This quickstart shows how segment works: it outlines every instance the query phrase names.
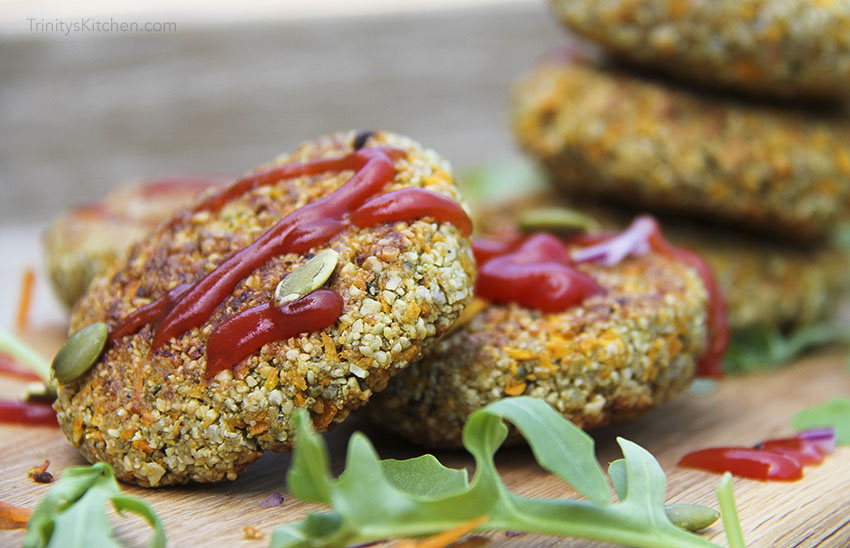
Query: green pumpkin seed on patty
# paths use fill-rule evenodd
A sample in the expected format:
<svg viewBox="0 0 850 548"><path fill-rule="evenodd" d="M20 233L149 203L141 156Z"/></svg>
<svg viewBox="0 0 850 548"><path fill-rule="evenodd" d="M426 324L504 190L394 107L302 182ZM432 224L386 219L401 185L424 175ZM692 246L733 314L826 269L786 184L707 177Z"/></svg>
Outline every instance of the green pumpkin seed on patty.
<svg viewBox="0 0 850 548"><path fill-rule="evenodd" d="M528 210L521 213L518 217L517 222L521 230L528 232L550 231L561 234L568 234L586 232L598 229L600 225L594 218L577 210L564 207L551 207Z"/></svg>
<svg viewBox="0 0 850 548"><path fill-rule="evenodd" d="M80 329L69 338L56 355L51 366L55 377L60 384L67 384L81 377L98 359L107 341L108 329L105 323L97 322Z"/></svg>
<svg viewBox="0 0 850 548"><path fill-rule="evenodd" d="M321 287L330 277L338 262L339 255L334 249L326 249L321 251L303 265L294 270L281 280L275 291L275 302L279 305L298 299Z"/></svg>

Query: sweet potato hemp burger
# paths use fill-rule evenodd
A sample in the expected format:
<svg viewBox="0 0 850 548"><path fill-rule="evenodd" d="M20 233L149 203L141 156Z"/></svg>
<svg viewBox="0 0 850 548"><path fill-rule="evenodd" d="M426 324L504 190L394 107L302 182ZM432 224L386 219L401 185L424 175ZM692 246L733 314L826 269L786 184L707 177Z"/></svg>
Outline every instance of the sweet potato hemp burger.
<svg viewBox="0 0 850 548"><path fill-rule="evenodd" d="M389 378L419 358L450 327L472 297L474 266L468 237L471 228L445 159L407 139L387 132L345 133L309 142L222 189L210 191L137 244L125 259L96 280L71 314L71 338L53 363L59 386L55 408L64 433L88 460L110 462L119 478L145 486L232 479L265 450L289 451L293 441L292 412L299 408L308 409L318 430L331 428L385 387Z"/></svg>

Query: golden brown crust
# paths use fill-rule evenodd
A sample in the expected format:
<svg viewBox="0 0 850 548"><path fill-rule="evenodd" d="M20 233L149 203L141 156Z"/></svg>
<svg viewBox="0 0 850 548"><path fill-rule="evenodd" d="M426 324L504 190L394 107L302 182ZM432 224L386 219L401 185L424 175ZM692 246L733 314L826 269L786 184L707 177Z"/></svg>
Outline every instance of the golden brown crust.
<svg viewBox="0 0 850 548"><path fill-rule="evenodd" d="M708 262L725 297L730 329L734 331L766 326L776 326L784 329L798 327L828 318L836 309L850 289L850 279L846 274L850 266L850 250L833 242L799 245L738 231L731 231L719 225L694 223L682 218L659 217L663 232L673 243L695 251ZM592 216L608 229L624 229L640 212L593 200L581 199L551 192L546 192L524 197L506 204L493 204L476 214L476 225L484 231L498 231L515 227L520 212L545 207L564 207L575 208Z"/></svg>
<svg viewBox="0 0 850 548"><path fill-rule="evenodd" d="M473 265L468 241L455 226L426 218L363 229L348 228L325 245L340 253L338 265L327 286L344 299L343 314L331 328L267 345L234 368L205 381L205 341L220 321L259 303L268 302L280 278L307 260L303 255L289 254L274 258L244 279L204 325L176 338L150 354L151 326L118 341L80 381L61 387L56 405L63 431L88 459L110 461L121 479L151 486L185 482L231 479L265 449L286 450L292 445L290 415L297 406L310 409L315 426L323 431L368 400L373 391L382 390L389 378L419 356L449 327L471 297ZM98 279L75 309L71 321L72 331L97 320L112 324L180 283L194 280L255 239L292 210L325 196L349 179L351 172L295 179L260 188L225 205L220 211L196 213L184 222L162 227L132 249L126 261ZM446 161L406 139L387 133L376 133L368 145L383 144L404 149L408 155L396 162L396 176L384 191L418 186L459 200ZM274 164L350 153L355 134L344 133L303 145L292 154L278 158Z"/></svg>
<svg viewBox="0 0 850 548"><path fill-rule="evenodd" d="M490 305L468 323L438 343L431 353L390 381L387 390L378 395L365 410L371 418L383 426L423 445L443 447L460 447L462 426L471 412L505 396L529 395L542 399L580 427L591 428L634 417L666 401L686 387L693 377L696 361L706 347L706 290L697 274L684 264L652 252L609 268L585 263L577 267L592 276L607 292L586 299L583 304L558 313L547 314L513 305Z"/></svg>
<svg viewBox="0 0 850 548"><path fill-rule="evenodd" d="M518 141L552 173L555 181L568 191L659 211L672 211L751 227L768 234L781 234L799 240L823 238L847 215L850 202L850 119L844 111L806 112L792 107L780 108L699 94L691 90L616 70L574 55L569 59L548 59L517 84L513 105L513 124Z"/></svg>
<svg viewBox="0 0 850 548"><path fill-rule="evenodd" d="M205 186L225 183L223 179L212 177L175 177L164 179L135 182L110 191L101 200L69 210L58 217L47 227L42 239L46 267L49 279L57 297L70 308L80 299L93 279L104 272L115 259L121 256L135 243L181 208L192 201Z"/></svg>
<svg viewBox="0 0 850 548"><path fill-rule="evenodd" d="M555 11L566 25L615 53L636 62L665 70L669 73L713 85L726 85L760 93L790 97L800 95L840 98L847 97L850 84L850 43L846 38L850 33L850 4L842 1L782 0L722 0L700 1L676 0L608 0L550 0Z"/></svg>

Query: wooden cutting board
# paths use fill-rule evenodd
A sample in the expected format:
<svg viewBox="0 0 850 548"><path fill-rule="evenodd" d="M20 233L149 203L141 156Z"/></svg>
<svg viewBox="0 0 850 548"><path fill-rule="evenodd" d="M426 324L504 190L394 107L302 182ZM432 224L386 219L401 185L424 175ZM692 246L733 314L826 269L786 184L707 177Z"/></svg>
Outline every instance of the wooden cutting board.
<svg viewBox="0 0 850 548"><path fill-rule="evenodd" d="M677 461L685 452L710 446L734 444L749 445L766 438L792 435L790 419L798 410L850 392L850 375L842 355L834 353L807 358L781 371L726 379L717 383L716 390L707 394L688 393L632 424L608 427L594 433L602 465L621 456L614 438L621 435L644 446L657 456L668 477L669 502L694 502L717 507L714 491L720 476L675 467ZM289 455L267 454L235 481L217 485L198 485L150 490L124 485L124 491L149 501L164 520L170 547L202 546L265 547L275 526L302 518L313 506L298 503L285 492L285 474L289 464ZM807 468L803 480L791 483L769 483L735 478L734 490L748 547L850 547L850 448L842 447L820 466ZM65 467L85 463L76 450L70 447L58 429L0 426L0 500L33 509L50 485L35 484L27 476L27 470L49 458L51 473L60 474ZM497 462L507 484L520 494L548 497L571 497L571 490L538 467L527 448L503 449ZM420 448L383 433L356 416L326 436L337 472L341 467L347 437L357 428L366 431L383 457L406 458L423 453ZM547 546L563 543L562 539L524 535L510 538L499 532L486 535L492 546ZM141 519L116 520L120 539L129 546L145 546L149 536ZM30 337L48 355L55 349L62 336L59 327ZM436 453L445 464L458 467L471 465L471 458L461 451ZM15 397L24 384L5 378L0 379L0 398ZM257 504L275 490L286 495L284 505L264 510ZM0 546L20 546L24 531L0 531ZM704 536L721 545L727 544L720 524L713 525ZM262 540L246 540L242 530L249 525L265 534ZM580 541L568 541L570 547L600 546Z"/></svg>

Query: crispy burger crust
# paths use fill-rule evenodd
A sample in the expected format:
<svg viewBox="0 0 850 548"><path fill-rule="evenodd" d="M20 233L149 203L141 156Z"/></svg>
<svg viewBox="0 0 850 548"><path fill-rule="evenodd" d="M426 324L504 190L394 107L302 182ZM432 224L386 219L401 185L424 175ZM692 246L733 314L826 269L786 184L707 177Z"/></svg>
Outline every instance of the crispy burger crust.
<svg viewBox="0 0 850 548"><path fill-rule="evenodd" d="M850 266L850 252L845 246L829 241L808 245L793 245L789 242L740 231L733 231L716 224L696 224L679 217L658 217L663 233L672 243L697 252L711 267L726 301L729 326L732 331L763 327L796 328L828 318L837 308L850 290L850 279L846 274ZM584 200L556 192L544 192L525 196L507 203L489 205L476 214L476 225L486 233L515 228L519 214L525 210L559 206L577 209L594 217L606 229L624 229L639 212L594 200Z"/></svg>
<svg viewBox="0 0 850 548"><path fill-rule="evenodd" d="M810 0L717 0L692 2L677 0L608 1L590 0L551 0L553 9L563 23L612 52L636 62L711 85L725 85L759 93L789 97L800 95L838 98L847 97L850 84L850 43L845 39L850 32L850 5L846 2L814 2Z"/></svg>
<svg viewBox="0 0 850 548"><path fill-rule="evenodd" d="M205 381L205 342L216 325L229 316L269 300L280 278L307 260L302 254L288 254L273 259L244 279L205 324L172 340L150 355L151 326L116 342L81 380L61 387L55 406L65 436L89 459L110 462L120 479L146 486L231 479L265 449L288 450L292 442L291 412L298 407L310 409L315 426L322 431L340 421L384 387L390 377L416 359L447 329L471 298L474 265L468 241L455 226L426 219L362 228L350 227L325 245L340 252L339 265L327 285L345 300L342 315L331 328L269 344L233 368ZM71 332L98 320L111 325L181 283L193 281L254 240L292 210L329 194L349 179L351 171L289 180L253 191L225 205L219 212L200 212L173 227L161 227L133 248L125 261L97 280L72 313ZM396 161L396 176L384 191L419 186L460 201L446 162L437 155L404 138L387 133L375 133L366 146L387 145L407 150L407 157ZM355 133L342 133L306 144L264 167L351 152Z"/></svg>
<svg viewBox="0 0 850 548"><path fill-rule="evenodd" d="M634 417L666 401L686 387L694 375L696 361L705 348L707 292L697 273L682 263L651 252L609 268L584 263L577 268L594 277L607 293L586 299L583 304L558 313L547 314L513 305L490 305L462 327L438 343L431 353L393 379L365 410L375 422L415 442L434 447L460 447L462 427L471 412L503 397L521 395L539 397L582 428L591 428Z"/></svg>
<svg viewBox="0 0 850 548"><path fill-rule="evenodd" d="M530 154L542 161L557 183L569 191L662 211L671 211L725 221L797 240L812 240L825 237L847 215L850 202L850 118L844 111L812 112L790 107L779 108L697 93L692 90L613 69L576 53L546 60L516 85L513 101L513 126L517 139Z"/></svg>

